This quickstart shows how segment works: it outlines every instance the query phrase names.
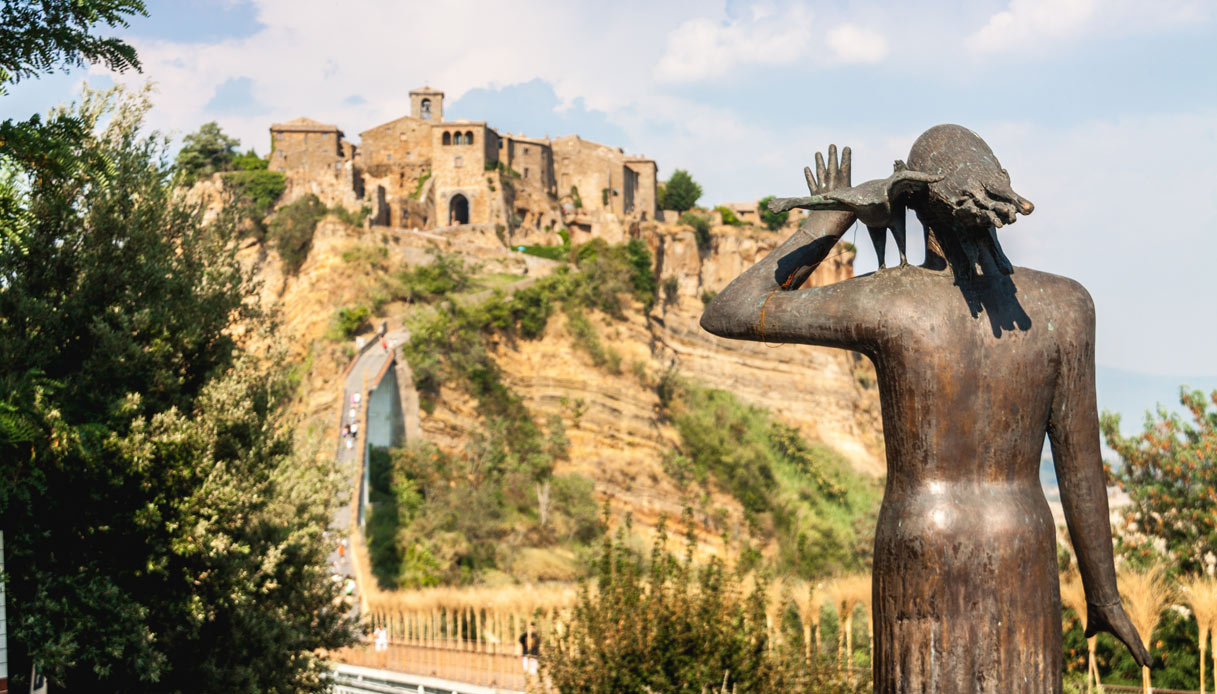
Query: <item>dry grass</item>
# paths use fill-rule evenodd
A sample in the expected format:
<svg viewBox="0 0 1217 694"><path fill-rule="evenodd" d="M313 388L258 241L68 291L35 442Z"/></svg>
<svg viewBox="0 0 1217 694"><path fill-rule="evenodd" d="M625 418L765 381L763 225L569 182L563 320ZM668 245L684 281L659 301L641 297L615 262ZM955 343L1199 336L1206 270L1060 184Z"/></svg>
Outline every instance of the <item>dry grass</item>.
<svg viewBox="0 0 1217 694"><path fill-rule="evenodd" d="M1118 578L1119 587L1129 619L1137 630L1145 648L1149 649L1152 636L1172 596L1172 592L1166 580L1162 566L1155 564L1142 571L1123 571ZM1149 693L1151 686L1150 671L1148 667L1142 667L1143 692Z"/></svg>
<svg viewBox="0 0 1217 694"><path fill-rule="evenodd" d="M1120 590L1129 618L1138 631L1144 646L1148 649L1151 641L1152 633L1157 627L1172 596L1172 592L1160 565L1153 565L1142 571L1127 570L1120 573L1118 581Z"/></svg>
<svg viewBox="0 0 1217 694"><path fill-rule="evenodd" d="M870 623L870 611L872 591L872 581L870 573L848 575L836 580L832 585L831 592L838 607L842 628L841 657L843 662L848 664L852 656L853 649L852 638L853 615L859 605L863 605L867 608L868 627Z"/></svg>
<svg viewBox="0 0 1217 694"><path fill-rule="evenodd" d="M1061 578L1060 593L1063 606L1073 610L1080 621L1082 629L1085 630L1088 613L1087 603L1084 586L1079 576L1072 572L1067 576ZM1092 636L1086 639L1088 652L1087 661L1087 685L1088 691L1092 691L1095 682L1099 681L1095 652L1097 636Z"/></svg>
<svg viewBox="0 0 1217 694"><path fill-rule="evenodd" d="M1200 676L1200 692L1205 693L1205 651L1210 632L1217 626L1217 581L1213 577L1203 576L1190 578L1181 587L1181 596L1191 609L1198 625L1198 636Z"/></svg>
<svg viewBox="0 0 1217 694"><path fill-rule="evenodd" d="M396 613L441 610L482 609L515 613L530 613L536 610L547 612L569 608L574 605L577 597L577 588L570 584L526 585L490 588L482 587L461 588L445 587L408 591L380 591L368 596L368 608L371 612Z"/></svg>
<svg viewBox="0 0 1217 694"><path fill-rule="evenodd" d="M1081 622L1084 630L1087 616L1087 604L1084 587L1078 575L1071 573L1066 577L1062 577L1060 588L1060 595L1063 606L1074 611Z"/></svg>

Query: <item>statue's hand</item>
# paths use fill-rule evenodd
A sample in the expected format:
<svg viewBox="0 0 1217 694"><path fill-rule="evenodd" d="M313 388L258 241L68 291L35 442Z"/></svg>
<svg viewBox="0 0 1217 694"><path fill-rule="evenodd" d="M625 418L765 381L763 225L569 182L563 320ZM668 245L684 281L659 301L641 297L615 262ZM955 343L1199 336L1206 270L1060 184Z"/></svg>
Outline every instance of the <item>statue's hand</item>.
<svg viewBox="0 0 1217 694"><path fill-rule="evenodd" d="M816 174L808 167L803 168L810 195L817 195L831 190L847 188L851 187L851 149L847 146L842 149L839 164L837 158L837 150L835 145L829 145L827 167L821 153L815 152Z"/></svg>
<svg viewBox="0 0 1217 694"><path fill-rule="evenodd" d="M1139 635L1126 613L1120 601L1110 605L1100 607L1093 604L1087 604L1087 627L1084 634L1088 638L1102 631L1112 634L1126 645L1134 659L1138 664L1144 667L1150 667L1152 660Z"/></svg>

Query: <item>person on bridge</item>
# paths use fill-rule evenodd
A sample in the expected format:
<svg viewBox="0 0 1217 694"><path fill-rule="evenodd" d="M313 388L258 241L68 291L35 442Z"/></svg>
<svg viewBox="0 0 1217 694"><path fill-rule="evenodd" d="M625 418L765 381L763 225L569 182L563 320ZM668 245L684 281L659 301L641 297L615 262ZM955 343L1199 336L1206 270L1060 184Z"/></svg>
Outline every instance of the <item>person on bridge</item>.
<svg viewBox="0 0 1217 694"><path fill-rule="evenodd" d="M539 635L536 631L536 627L535 622L529 622L526 633L522 634L519 639L522 650L522 664L524 672L529 676L537 675L538 667L538 660L540 648L540 640Z"/></svg>

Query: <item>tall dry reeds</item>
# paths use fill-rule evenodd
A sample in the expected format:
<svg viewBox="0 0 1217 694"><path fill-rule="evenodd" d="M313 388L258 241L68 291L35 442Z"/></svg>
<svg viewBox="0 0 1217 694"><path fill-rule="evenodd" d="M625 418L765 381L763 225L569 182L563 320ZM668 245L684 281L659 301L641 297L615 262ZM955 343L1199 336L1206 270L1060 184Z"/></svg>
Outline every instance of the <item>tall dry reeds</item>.
<svg viewBox="0 0 1217 694"><path fill-rule="evenodd" d="M1079 576L1071 574L1061 580L1060 591L1062 603L1065 607L1073 610L1080 621L1083 632L1086 628L1087 612L1087 603L1084 586ZM1097 635L1087 638L1087 691L1092 692L1096 687L1102 692L1102 686L1098 672L1095 656L1097 641Z"/></svg>
<svg viewBox="0 0 1217 694"><path fill-rule="evenodd" d="M868 573L850 575L837 579L833 584L832 593L840 611L840 618L839 623L843 625L843 632L839 641L839 645L842 649L840 659L843 667L852 665L852 629L854 612L859 605L867 606L868 622L870 626L871 577Z"/></svg>
<svg viewBox="0 0 1217 694"><path fill-rule="evenodd" d="M792 586L792 597L796 605L804 631L805 658L809 663L812 658L812 652L813 646L819 653L819 646L821 639L820 627L823 607L828 598L828 594L822 585L814 586L805 581L800 581Z"/></svg>
<svg viewBox="0 0 1217 694"><path fill-rule="evenodd" d="M1149 651L1152 634L1159 624L1162 614L1173 595L1161 565L1155 564L1143 570L1127 570L1120 573L1118 581L1120 590L1129 619L1138 631L1145 648ZM1142 667L1143 694L1150 694L1151 690L1150 668Z"/></svg>
<svg viewBox="0 0 1217 694"><path fill-rule="evenodd" d="M1191 609L1198 625L1199 669L1199 686L1201 694L1205 694L1205 652L1210 633L1217 627L1217 580L1207 575L1186 580L1181 587L1181 596ZM1215 687L1217 685L1217 662L1214 666Z"/></svg>

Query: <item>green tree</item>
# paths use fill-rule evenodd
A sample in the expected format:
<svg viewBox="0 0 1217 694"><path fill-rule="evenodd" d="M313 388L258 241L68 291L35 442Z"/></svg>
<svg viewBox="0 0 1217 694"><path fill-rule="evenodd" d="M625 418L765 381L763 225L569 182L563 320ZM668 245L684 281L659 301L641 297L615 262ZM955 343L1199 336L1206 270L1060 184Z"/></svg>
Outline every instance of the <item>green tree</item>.
<svg viewBox="0 0 1217 694"><path fill-rule="evenodd" d="M769 230L775 231L782 227L786 222L789 215L789 211L777 213L771 211L768 206L769 202L775 198L771 195L765 197L758 201L758 212L763 222Z"/></svg>
<svg viewBox="0 0 1217 694"><path fill-rule="evenodd" d="M700 197L702 193L702 189L685 170L677 169L673 173L664 186L663 201L666 209L671 209L682 213L692 208Z"/></svg>
<svg viewBox="0 0 1217 694"><path fill-rule="evenodd" d="M282 413L289 386L276 355L242 355L229 330L237 321L252 329L247 335L262 343L273 337L255 308L253 286L236 259L232 229L202 226L201 211L175 196L163 138L141 132L147 97L86 91L80 105L25 128L23 139L7 140L0 162L0 452L5 462L0 494L0 522L5 530L10 668L17 689L36 660L57 688L72 691L322 691L325 666L312 654L347 642L349 630L326 570L322 537L335 491L329 470L295 452Z"/></svg>
<svg viewBox="0 0 1217 694"><path fill-rule="evenodd" d="M54 71L98 62L117 72L140 68L135 49L117 38L100 38L89 33L98 25L126 28L128 15L148 16L143 0L41 0L37 2L5 0L0 8L0 82L0 95L6 93L6 84Z"/></svg>
<svg viewBox="0 0 1217 694"><path fill-rule="evenodd" d="M177 156L177 165L182 177L182 184L187 185L212 174L230 169L237 157L236 150L239 144L239 140L224 134L218 124L214 121L203 124L197 132L186 135L183 141L183 145Z"/></svg>
<svg viewBox="0 0 1217 694"><path fill-rule="evenodd" d="M1166 562L1186 574L1204 574L1206 554L1217 553L1217 475L1217 408L1217 392L1208 395L1183 388L1180 401L1192 417L1191 423L1160 408L1155 419L1147 413L1142 434L1130 437L1121 436L1119 416L1106 411L1101 418L1101 425L1107 444L1120 458L1120 466L1108 465L1108 473L1129 496L1131 502L1124 511L1125 531L1118 535L1121 550L1133 559L1153 557L1155 539L1165 542Z"/></svg>

